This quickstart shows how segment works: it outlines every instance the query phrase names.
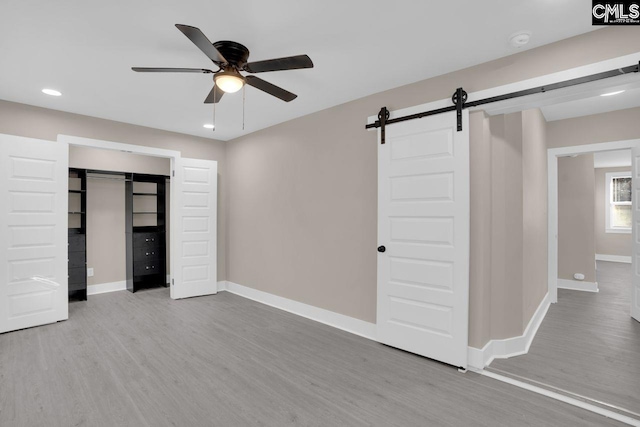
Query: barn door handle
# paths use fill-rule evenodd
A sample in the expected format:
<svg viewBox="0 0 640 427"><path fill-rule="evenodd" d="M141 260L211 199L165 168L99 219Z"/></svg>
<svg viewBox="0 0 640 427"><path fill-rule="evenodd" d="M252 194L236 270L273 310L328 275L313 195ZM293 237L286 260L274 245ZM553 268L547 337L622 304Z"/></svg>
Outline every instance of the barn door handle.
<svg viewBox="0 0 640 427"><path fill-rule="evenodd" d="M384 246L380 246L377 248L378 252L383 253L386 251L386 247Z"/></svg>

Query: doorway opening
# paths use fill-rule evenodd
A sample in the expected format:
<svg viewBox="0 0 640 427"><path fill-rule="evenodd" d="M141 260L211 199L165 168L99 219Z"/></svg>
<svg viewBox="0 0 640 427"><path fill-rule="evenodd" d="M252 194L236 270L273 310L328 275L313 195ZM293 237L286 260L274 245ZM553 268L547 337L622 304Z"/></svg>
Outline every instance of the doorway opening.
<svg viewBox="0 0 640 427"><path fill-rule="evenodd" d="M170 178L167 190L171 194L166 223L169 229L168 242L168 251L170 278L170 298L177 299L214 294L218 291L217 274L217 161L185 158L178 151L63 135L58 135L58 141L73 147L100 149L158 158L168 160L170 165ZM154 236L140 236L145 241L154 242ZM148 191L139 191L139 195L143 200ZM140 211L141 218L146 212Z"/></svg>
<svg viewBox="0 0 640 427"><path fill-rule="evenodd" d="M608 86L600 84L581 88L581 94L567 94L565 99L539 99L517 104L496 106L484 111L491 116L538 108L547 121L548 213L548 296L552 304L526 354L495 361L486 369L489 373L542 390L548 395L561 395L596 407L603 411L612 411L636 422L640 421L637 379L640 375L640 360L636 357L640 342L640 324L632 316L636 318L640 283L629 263L640 253L634 246L637 239L631 239L640 229L638 202L632 198L637 192L640 177L635 160L640 150L640 133L636 125L640 112L640 80L634 76L623 81L611 80ZM605 235L628 236L626 255L603 249L610 242L598 242L598 231ZM617 169L607 169L597 163L605 158L621 154L627 153L625 163L610 164Z"/></svg>
<svg viewBox="0 0 640 427"><path fill-rule="evenodd" d="M154 253L154 261L162 259L162 263L147 262L137 268L138 277L149 286L149 273L138 271L141 266L160 270L162 278L154 274L154 282L164 285L171 284L171 272L175 270L174 261L178 255L171 234L178 210L177 199L168 197L175 184L171 178L177 162L180 158L180 153L175 151L64 135L58 135L58 141L69 144L69 166L77 171L84 171L85 193L87 212L100 213L102 218L91 215L69 215L69 226L77 225L79 216L86 227L96 232L85 235L87 255L87 295L125 289L136 290L142 286L134 286L133 250L141 250L133 247L133 227L153 227L156 235L153 243L162 242L144 253ZM154 176L158 182L133 182L133 174L150 177ZM100 225L105 222L116 228L112 235ZM171 298L176 298L174 289L170 287ZM134 196L134 194L149 194L149 196ZM96 271L94 264L101 267ZM92 268L94 276L89 276ZM119 247L120 251L112 251Z"/></svg>
<svg viewBox="0 0 640 427"><path fill-rule="evenodd" d="M127 289L132 292L159 286L168 287L170 282L169 250L170 246L169 227L171 159L83 146L71 146L69 150L69 300L82 300L92 295ZM146 243L140 236L150 238Z"/></svg>

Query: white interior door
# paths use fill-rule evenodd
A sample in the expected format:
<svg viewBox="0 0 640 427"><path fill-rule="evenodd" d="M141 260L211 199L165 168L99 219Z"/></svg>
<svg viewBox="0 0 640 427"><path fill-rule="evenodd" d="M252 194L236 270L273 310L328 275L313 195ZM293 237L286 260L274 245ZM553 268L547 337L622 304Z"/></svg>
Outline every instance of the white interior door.
<svg viewBox="0 0 640 427"><path fill-rule="evenodd" d="M171 238L175 245L177 257L172 263L171 297L175 299L213 294L217 292L217 162L197 159L177 158L174 165L175 177L172 181L171 196L176 198L177 213L171 215Z"/></svg>
<svg viewBox="0 0 640 427"><path fill-rule="evenodd" d="M634 238L632 240L632 265L631 316L636 320L640 322L640 148L636 145L632 150L632 194L633 212L632 216L633 222L632 229Z"/></svg>
<svg viewBox="0 0 640 427"><path fill-rule="evenodd" d="M379 342L463 368L467 367L468 327L469 237L469 152L468 111L463 111L463 131L457 132L455 111L387 126L385 144L378 143L378 232L379 244L387 249L378 255L377 331Z"/></svg>
<svg viewBox="0 0 640 427"><path fill-rule="evenodd" d="M0 333L56 322L68 318L67 226L68 196L68 144L25 138L0 134L0 320Z"/></svg>

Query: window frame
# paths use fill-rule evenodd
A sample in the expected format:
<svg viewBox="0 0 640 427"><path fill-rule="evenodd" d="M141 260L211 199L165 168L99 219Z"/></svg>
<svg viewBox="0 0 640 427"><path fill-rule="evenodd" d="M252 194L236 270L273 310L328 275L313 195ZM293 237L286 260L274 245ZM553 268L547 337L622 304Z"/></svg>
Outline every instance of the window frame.
<svg viewBox="0 0 640 427"><path fill-rule="evenodd" d="M632 178L632 174L631 171L623 171L621 172L610 172L605 174L605 233L618 233L629 234L633 231L631 227L615 227L611 225L611 221L612 217L611 213L612 207L616 205L625 206L633 206L633 192L632 195L632 201L628 202L612 202L612 187L614 178Z"/></svg>

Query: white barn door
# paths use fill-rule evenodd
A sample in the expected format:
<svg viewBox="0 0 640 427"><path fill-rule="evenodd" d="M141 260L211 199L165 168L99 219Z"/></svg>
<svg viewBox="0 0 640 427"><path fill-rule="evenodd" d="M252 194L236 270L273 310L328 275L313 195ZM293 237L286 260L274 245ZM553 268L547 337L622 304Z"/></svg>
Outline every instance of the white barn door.
<svg viewBox="0 0 640 427"><path fill-rule="evenodd" d="M632 229L634 238L632 240L632 279L631 284L632 288L631 293L631 316L636 320L640 322L640 147L636 146L632 149L632 193L633 211L632 216L633 224Z"/></svg>
<svg viewBox="0 0 640 427"><path fill-rule="evenodd" d="M197 159L179 158L174 163L175 177L172 181L171 197L176 198L177 214L171 213L171 239L176 243L171 245L177 249L177 259L172 261L171 298L178 299L217 293L217 162Z"/></svg>
<svg viewBox="0 0 640 427"><path fill-rule="evenodd" d="M67 226L68 198L68 144L0 134L0 333L61 321L68 318Z"/></svg>
<svg viewBox="0 0 640 427"><path fill-rule="evenodd" d="M456 113L452 112L390 125L386 129L386 144L378 144L378 245L377 335L379 342L459 367L467 368L469 267L469 151L468 112L463 110L463 131L456 131Z"/></svg>

